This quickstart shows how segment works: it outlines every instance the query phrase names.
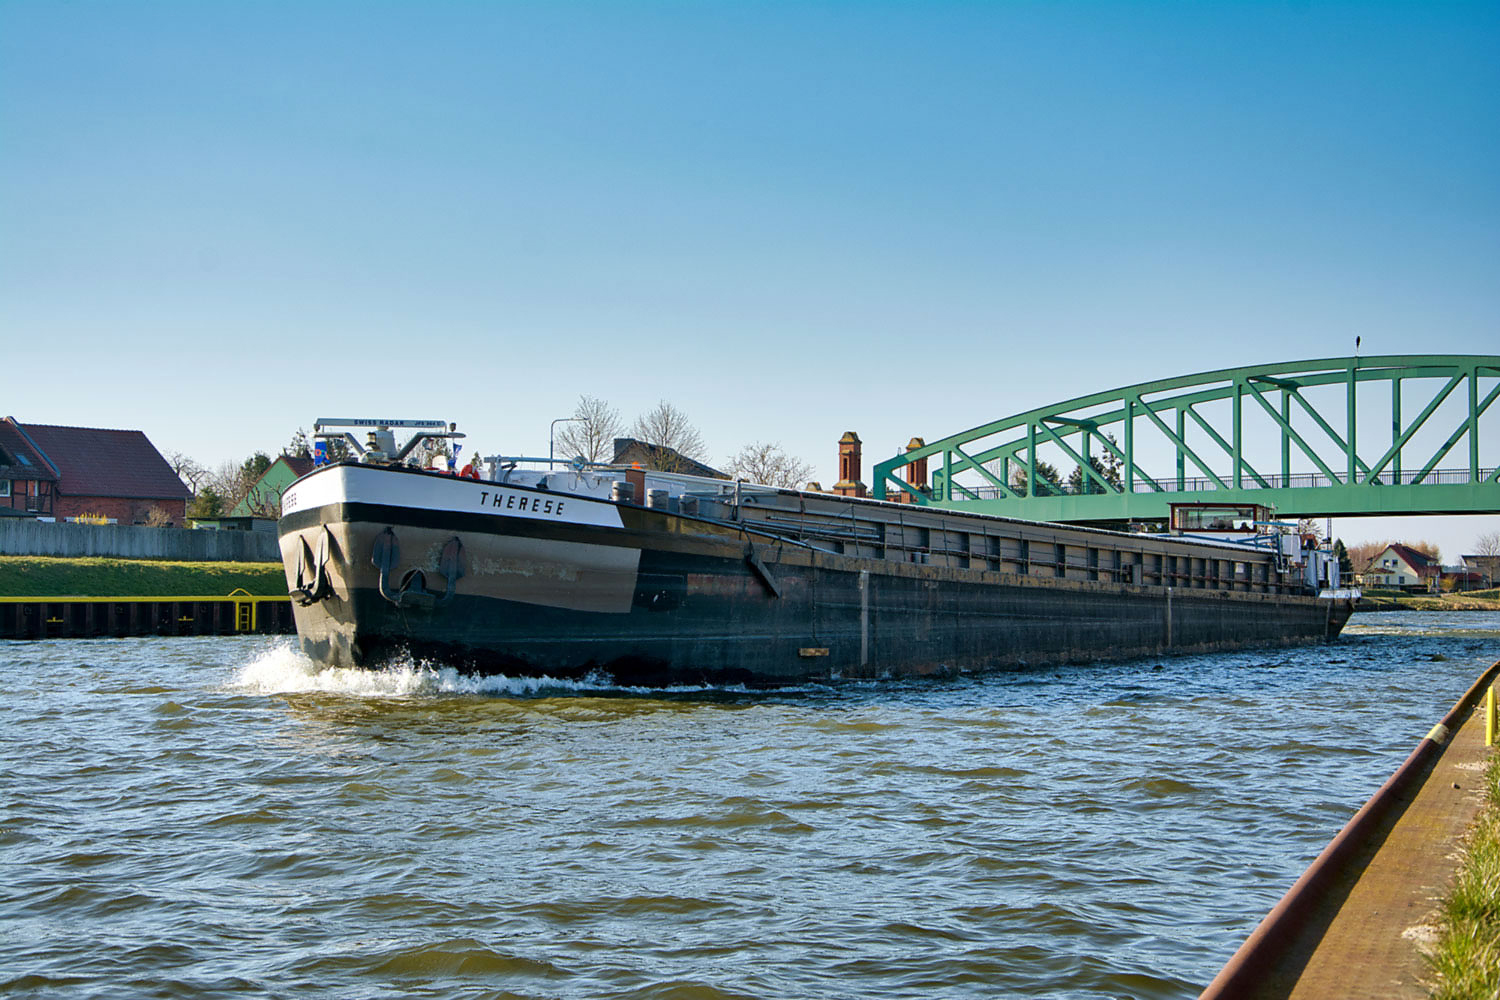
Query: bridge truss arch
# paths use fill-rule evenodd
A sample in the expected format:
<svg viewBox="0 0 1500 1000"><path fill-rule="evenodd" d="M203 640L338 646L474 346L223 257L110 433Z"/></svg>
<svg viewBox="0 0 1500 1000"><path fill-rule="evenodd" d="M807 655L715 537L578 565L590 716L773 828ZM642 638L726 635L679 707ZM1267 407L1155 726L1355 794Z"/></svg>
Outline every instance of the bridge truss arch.
<svg viewBox="0 0 1500 1000"><path fill-rule="evenodd" d="M874 496L1029 519L1103 524L1163 520L1171 502L1259 503L1288 516L1500 513L1500 406L1500 356L1412 355L1333 358L1224 369L1128 386L1026 411L909 450L874 465ZM917 481L928 466L934 468L930 483Z"/></svg>

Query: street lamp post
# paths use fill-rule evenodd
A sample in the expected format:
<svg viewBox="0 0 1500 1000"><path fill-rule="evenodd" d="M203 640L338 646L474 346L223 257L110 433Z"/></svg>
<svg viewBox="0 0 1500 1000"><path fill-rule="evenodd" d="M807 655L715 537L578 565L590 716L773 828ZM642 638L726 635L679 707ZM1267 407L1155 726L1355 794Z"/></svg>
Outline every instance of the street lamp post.
<svg viewBox="0 0 1500 1000"><path fill-rule="evenodd" d="M558 418L551 421L549 428L549 473L554 465L554 447L555 427L557 423L564 422L583 422L583 418Z"/></svg>

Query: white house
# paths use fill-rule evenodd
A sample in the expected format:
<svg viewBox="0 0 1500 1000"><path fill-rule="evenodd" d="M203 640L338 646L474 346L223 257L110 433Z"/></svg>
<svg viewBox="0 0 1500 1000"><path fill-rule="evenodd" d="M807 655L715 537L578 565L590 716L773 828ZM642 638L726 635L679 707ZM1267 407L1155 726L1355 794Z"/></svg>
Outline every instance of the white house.
<svg viewBox="0 0 1500 1000"><path fill-rule="evenodd" d="M1441 565L1415 549L1400 543L1393 543L1371 561L1369 567L1360 575L1363 586L1409 589L1434 589L1441 575Z"/></svg>

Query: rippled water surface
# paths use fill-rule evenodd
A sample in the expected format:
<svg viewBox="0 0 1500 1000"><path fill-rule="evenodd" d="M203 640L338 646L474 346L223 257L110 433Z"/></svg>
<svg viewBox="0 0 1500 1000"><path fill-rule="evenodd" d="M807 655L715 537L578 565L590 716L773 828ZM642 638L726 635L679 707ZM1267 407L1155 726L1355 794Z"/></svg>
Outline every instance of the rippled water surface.
<svg viewBox="0 0 1500 1000"><path fill-rule="evenodd" d="M396 673L318 671L278 638L0 642L0 992L17 996L368 996L578 998L1194 997L1323 846L1500 651L1500 615L1358 615L1337 645L1051 669L950 681L774 691L634 690L463 677L419 667Z"/></svg>

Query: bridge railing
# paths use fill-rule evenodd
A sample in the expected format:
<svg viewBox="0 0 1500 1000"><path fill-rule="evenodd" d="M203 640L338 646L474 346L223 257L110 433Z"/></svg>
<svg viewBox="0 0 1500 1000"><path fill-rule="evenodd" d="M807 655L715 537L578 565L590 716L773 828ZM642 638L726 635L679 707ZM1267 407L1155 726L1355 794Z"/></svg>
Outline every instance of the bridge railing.
<svg viewBox="0 0 1500 1000"><path fill-rule="evenodd" d="M1378 474L1371 485L1462 485L1473 481L1469 468L1431 470L1424 475L1418 470ZM1159 490L1146 482L1136 482L1132 492L1137 494L1214 492L1220 488L1216 480L1206 477L1167 478L1158 482ZM1272 474L1262 476L1268 489L1298 488L1324 488L1347 485L1342 479L1331 478L1318 472L1288 474L1288 476ZM1097 484L1087 483L1080 487L1064 484L1038 483L1037 495L1045 496L1103 495L1107 492ZM1006 495L993 486L969 486L964 488L964 493L983 500L1005 499ZM1479 481L1489 480L1496 473L1496 468L1480 468ZM1261 488L1259 481L1246 477L1242 488L1250 489Z"/></svg>

